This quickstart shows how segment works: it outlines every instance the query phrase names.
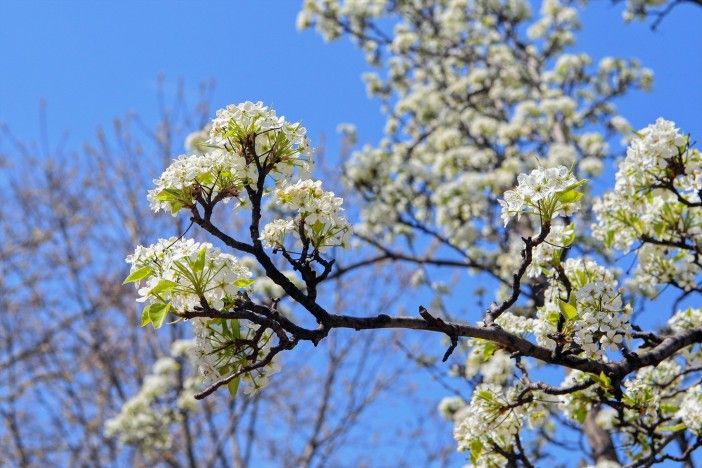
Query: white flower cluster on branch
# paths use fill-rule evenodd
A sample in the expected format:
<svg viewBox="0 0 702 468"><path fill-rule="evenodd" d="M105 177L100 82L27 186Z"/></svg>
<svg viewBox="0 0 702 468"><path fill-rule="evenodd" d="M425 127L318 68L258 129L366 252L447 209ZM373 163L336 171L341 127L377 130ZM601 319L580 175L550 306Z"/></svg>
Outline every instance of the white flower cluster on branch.
<svg viewBox="0 0 702 468"><path fill-rule="evenodd" d="M318 251L335 246L345 246L351 233L351 228L347 220L343 217L342 208L343 199L335 196L333 192L324 191L321 186L321 181L313 181L308 179L299 181L291 185L284 185L275 191L276 202L282 207L296 211L296 216L292 219L277 219L272 221L264 227L261 237L265 245L274 249L283 247L287 234L293 234L297 240L298 245L309 243Z"/></svg>
<svg viewBox="0 0 702 468"><path fill-rule="evenodd" d="M570 171L564 165L556 168L536 169L527 175L521 173L517 179L518 183L516 189L505 191L504 200L499 200L502 207L502 218L506 227L511 218L517 215L517 221L522 213L530 213L538 215L543 223L549 222L557 216L562 215L566 216L576 212L583 195L578 189L585 181L578 181Z"/></svg>
<svg viewBox="0 0 702 468"><path fill-rule="evenodd" d="M137 301L146 303L142 316L142 326L152 322L158 328L171 310L175 313L182 313L204 304L219 309L232 302L239 291L253 283L251 272L234 256L223 253L217 248L208 243L198 243L191 239L172 238L159 240L156 244L146 247L138 246L133 254L126 258L131 265L131 273L127 280L136 284L139 296Z"/></svg>
<svg viewBox="0 0 702 468"><path fill-rule="evenodd" d="M681 133L674 123L663 119L658 119L655 123L639 131L628 148L626 156L619 165L614 189L595 202L594 209L597 216L597 223L593 225L593 235L607 246L627 251L638 241L643 241L645 245L639 251L639 265L631 285L650 295L654 295L657 285L669 284L689 292L696 287L696 277L700 271L699 253L702 246L702 185L702 153L689 145L689 138Z"/></svg>
<svg viewBox="0 0 702 468"><path fill-rule="evenodd" d="M321 182L303 178L310 168L309 147L305 128L298 122L290 123L260 102L245 102L221 109L204 129L189 136L185 145L195 153L177 158L154 183L147 196L154 211L167 210L175 216L184 209L192 214L191 221L207 229L212 227L211 216L215 206L236 198L238 210L250 209L253 222L251 244L237 241L221 232L218 237L230 246L254 256L263 267L259 273L267 275L281 294L292 292L297 300L303 297L298 279L281 272L261 258L269 259L262 246L284 251L284 256L301 275L306 288L314 287L318 276L307 257L323 266L327 276L333 263L321 258L321 251L334 246L345 246L351 233L350 225L343 215L342 199L322 189ZM257 315L266 307L259 307L248 295L262 288L249 287L256 283L248 263L211 245L180 237L160 240L149 247L138 246L126 260L132 267L125 283L135 283L139 296L137 301L145 303L141 323L159 328L169 315L192 320L196 342L197 367L207 388L199 398L225 384L234 395L242 379L246 382L246 391L256 391L266 384L269 375L277 369L276 353L294 344L279 324L271 324L269 315ZM272 194L275 204L284 211L295 213L286 218L274 219L258 232L262 216L262 199ZM283 248L288 234L296 239L302 251L297 260Z"/></svg>

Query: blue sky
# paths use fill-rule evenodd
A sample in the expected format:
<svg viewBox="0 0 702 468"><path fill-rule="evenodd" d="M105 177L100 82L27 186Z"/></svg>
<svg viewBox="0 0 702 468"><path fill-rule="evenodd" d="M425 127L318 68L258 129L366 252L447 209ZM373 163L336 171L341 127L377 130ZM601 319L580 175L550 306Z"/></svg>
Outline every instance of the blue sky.
<svg viewBox="0 0 702 468"><path fill-rule="evenodd" d="M41 97L47 98L49 124L55 135L68 128L74 145L90 137L98 124L106 124L115 116L133 110L147 117L155 112L156 76L163 72L172 84L182 77L194 94L199 81L215 78L217 85L214 103L217 107L246 100L262 100L290 118L302 120L314 134L334 134L337 122L356 121L368 137L377 138L382 127L377 105L367 99L359 74L364 67L363 57L347 42L328 47L315 33L297 34L294 23L299 1L213 2L142 2L137 5L126 2L3 2L0 7L0 120L10 124L18 136L35 137L38 124L38 104Z"/></svg>
<svg viewBox="0 0 702 468"><path fill-rule="evenodd" d="M335 147L337 123L352 122L358 126L361 142L375 143L381 135L383 122L377 103L368 99L359 75L367 69L361 53L347 40L328 45L314 32L297 33L293 24L301 2L296 0L266 0L193 2L157 1L139 2L123 0L110 2L66 1L5 1L0 3L0 121L8 124L19 138L36 138L39 132L39 101L47 99L50 134L54 142L65 129L71 132L67 147L80 148L82 142L92 138L97 125L108 125L114 117L135 110L149 122L155 118L157 75L163 72L171 84L182 77L193 95L200 80L216 79L217 85L213 105L217 107L246 100L262 100L293 120L302 120L315 141L320 134L328 136L331 149ZM657 74L652 93L635 93L619 102L620 111L637 127L645 126L660 115L676 121L683 129L702 139L702 27L702 8L686 5L677 8L654 33L647 24L625 24L621 18L621 6L612 6L608 1L596 0L582 14L584 29L574 50L588 52L597 60L605 56L637 57Z"/></svg>
<svg viewBox="0 0 702 468"><path fill-rule="evenodd" d="M47 98L49 125L55 135L69 129L74 146L91 137L96 126L128 111L136 111L147 117L155 111L156 76L163 72L172 82L183 77L193 93L199 81L214 78L217 83L215 105L258 99L275 106L282 114L304 121L314 135L323 133L332 138L338 122L356 122L362 140L377 141L383 124L376 103L368 100L359 75L366 67L360 53L346 40L328 46L314 32L298 33L293 24L300 3L296 0L251 0L247 1L169 2L8 1L0 3L0 119L9 124L19 136L30 138L37 134L39 99ZM642 126L661 115L674 120L691 133L702 134L702 122L697 118L702 102L702 54L699 49L702 39L702 9L683 4L668 17L656 33L645 24L624 24L621 20L621 8L603 0L596 0L583 13L584 28L577 47L598 58L608 55L636 57L656 72L656 85L652 94L636 94L620 102L623 113L637 126Z"/></svg>

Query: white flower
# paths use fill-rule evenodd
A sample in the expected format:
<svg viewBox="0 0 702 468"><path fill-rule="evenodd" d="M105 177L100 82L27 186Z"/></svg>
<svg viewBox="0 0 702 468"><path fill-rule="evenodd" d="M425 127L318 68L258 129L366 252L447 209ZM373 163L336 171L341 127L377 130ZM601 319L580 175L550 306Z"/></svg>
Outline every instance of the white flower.
<svg viewBox="0 0 702 468"><path fill-rule="evenodd" d="M554 223L551 228L544 242L538 245L533 249L532 256L532 261L526 270L529 277L539 277L548 266L560 264L560 257L562 249L571 245L575 238L575 225L571 223L567 226L562 223Z"/></svg>
<svg viewBox="0 0 702 468"><path fill-rule="evenodd" d="M517 188L505 192L504 199L499 201L502 206L502 218L506 226L511 218L516 215L518 219L521 213L533 213L542 216L544 222L549 221L559 215L568 215L573 213L577 208L582 195L577 189L581 184L564 165L556 168L536 169L528 174L520 174L517 179L518 183Z"/></svg>
<svg viewBox="0 0 702 468"><path fill-rule="evenodd" d="M195 343L193 351L193 358L202 380L205 385L211 385L230 375L241 371L246 367L256 364L257 360L264 358L270 350L272 337L269 331L259 334L259 326L248 321L238 320L196 318L192 320L195 338ZM278 371L279 367L274 359L266 365L244 373L239 377L246 385L243 391L250 393L258 391L268 383L270 375ZM248 343L257 338L257 350Z"/></svg>
<svg viewBox="0 0 702 468"><path fill-rule="evenodd" d="M528 403L517 405L510 405L515 396L513 390L507 393L499 386L492 384L480 384L475 388L470 404L455 414L454 438L458 444L459 451L471 451L471 458L476 460L481 458L483 451L491 453L490 447L494 444L504 448L510 447L513 443L514 435L519 432L532 405Z"/></svg>
<svg viewBox="0 0 702 468"><path fill-rule="evenodd" d="M148 198L153 212L164 211L169 211L175 216L180 209L194 206L198 195L213 199L219 196L226 202L231 198L237 198L240 192L255 179L255 167L247 165L244 159L238 155L220 150L215 150L203 154L183 155L174 160L158 179L154 180L155 188L148 191Z"/></svg>
<svg viewBox="0 0 702 468"><path fill-rule="evenodd" d="M223 253L217 248L208 243L198 243L191 239L172 238L159 240L156 244L147 247L137 246L134 253L125 260L131 264L130 275L144 273L135 283L139 296L138 301L150 304L166 304L176 312L190 311L204 299L212 308L221 309L224 305L225 300L232 299L240 289L252 283L250 271L234 256ZM142 324L154 320L145 320L142 316ZM148 314L148 306L144 314Z"/></svg>
<svg viewBox="0 0 702 468"><path fill-rule="evenodd" d="M680 409L677 415L689 430L695 434L698 435L702 434L702 387L697 385L687 390L681 404Z"/></svg>
<svg viewBox="0 0 702 468"><path fill-rule="evenodd" d="M118 438L121 443L136 446L148 456L160 451L168 450L172 445L172 425L183 420L181 411L192 411L196 409L192 395L194 390L192 381L186 381L182 388L178 375L180 365L175 358L182 357L183 352L192 347L192 340L177 340L171 347L171 356L162 357L153 364L151 372L146 375L138 392L124 403L119 413L105 422L104 431L106 436Z"/></svg>
<svg viewBox="0 0 702 468"><path fill-rule="evenodd" d="M297 212L294 220L276 219L265 226L260 237L265 245L275 248L282 246L285 236L289 233L293 234L300 244L304 238L316 249L321 250L334 246L345 246L351 233L351 227L343 215L343 199L335 196L333 192L324 191L321 186L321 181L316 181L305 179L291 185L285 185L275 190L276 201L282 207L291 209Z"/></svg>
<svg viewBox="0 0 702 468"><path fill-rule="evenodd" d="M224 149L239 155L249 165L254 157L259 157L261 164L269 164L279 172L287 175L291 174L293 167L302 163L298 158L309 151L309 143L306 136L306 129L298 122L291 123L286 121L284 117L276 115L275 110L263 105L261 101L254 103L248 101L237 105L231 105L217 111L216 116L212 122L210 132L210 144Z"/></svg>
<svg viewBox="0 0 702 468"><path fill-rule="evenodd" d="M659 118L655 123L639 131L628 147L626 157L619 163L614 190L606 194L594 204L594 210L597 216L597 223L593 225L593 235L610 247L626 251L638 240L644 237L676 241L683 237L694 239L697 234L694 228L702 223L702 215L681 201L681 197L691 203L699 202L702 188L702 153L688 146L688 137L680 133L673 122ZM641 268L646 274L638 280L645 291L651 292L657 284L668 283L671 279L680 276L682 281L677 284L683 289L693 287L695 282L691 278L700 270L689 259L689 253L657 246L647 246Z"/></svg>
<svg viewBox="0 0 702 468"><path fill-rule="evenodd" d="M294 232L296 227L293 219L276 219L267 224L262 231L260 238L264 246L272 248L278 248L283 246L284 240L287 234Z"/></svg>
<svg viewBox="0 0 702 468"><path fill-rule="evenodd" d="M453 419L460 410L466 406L466 402L461 397L457 396L453 396L449 397L444 397L440 402L438 406L439 414L443 416L446 420L452 421Z"/></svg>

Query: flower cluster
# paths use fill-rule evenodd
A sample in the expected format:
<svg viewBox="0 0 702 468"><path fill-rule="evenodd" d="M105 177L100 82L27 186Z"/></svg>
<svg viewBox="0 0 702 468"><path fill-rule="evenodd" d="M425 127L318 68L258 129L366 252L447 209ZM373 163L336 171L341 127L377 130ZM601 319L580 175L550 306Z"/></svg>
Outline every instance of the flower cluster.
<svg viewBox="0 0 702 468"><path fill-rule="evenodd" d="M465 377L471 378L479 374L485 383L503 384L511 378L515 369L514 361L510 357L509 353L502 350L496 349L496 345L491 342L483 340L473 340L474 344L465 362Z"/></svg>
<svg viewBox="0 0 702 468"><path fill-rule="evenodd" d="M571 223L567 225L563 223L554 223L551 228L544 242L541 243L535 247L532 253L532 261L527 269L527 275L532 278L537 277L542 274L548 275L550 266L556 265L560 264L560 259L562 250L570 246L575 239L575 225Z"/></svg>
<svg viewBox="0 0 702 468"><path fill-rule="evenodd" d="M699 201L698 191L702 188L702 155L696 150L688 147L688 138L680 133L673 122L659 118L655 123L639 131L628 147L626 156L619 164L614 191L607 194L594 205L599 221L594 227L593 235L623 251L644 234L665 239L677 230L679 217L685 217L685 204L680 202L678 195L691 203Z"/></svg>
<svg viewBox="0 0 702 468"><path fill-rule="evenodd" d="M364 77L369 95L382 99L387 117L384 137L376 147L366 146L355 151L344 170L347 182L364 195L359 232L390 242L395 238L430 232L441 234L457 247L468 250L493 239L494 200L511 188L518 174L533 169L536 157L544 157L545 166L569 166L577 177L600 173L610 133L629 132L628 125L615 111L610 98L634 88L648 88L652 74L635 61L610 58L593 67L588 54L564 54L564 48L573 43L573 32L579 25L577 11L570 2L547 0L532 23L532 4L524 0L475 1L451 0L433 1L431 18L415 13L413 4L379 1L306 0L299 17L299 28L315 27L329 41L347 33L362 47L371 63L386 65L383 73L366 73ZM516 38L505 31L521 31L519 39L524 53L515 53L512 43ZM378 31L388 31L386 21L395 25L391 41L377 36Z"/></svg>
<svg viewBox="0 0 702 468"><path fill-rule="evenodd" d="M594 209L597 216L597 223L593 225L593 235L608 247L627 250L638 240L647 244L639 251L639 265L633 283L640 291L652 295L659 284L671 284L686 291L696 287L695 277L700 271L700 267L695 261L694 251L701 249L697 241L702 233L702 210L695 209L702 201L702 154L697 150L689 147L689 138L681 133L674 123L663 119L658 119L655 123L639 131L628 147L626 156L619 164L614 190L595 202Z"/></svg>
<svg viewBox="0 0 702 468"><path fill-rule="evenodd" d="M276 171L289 176L294 168L303 162L297 159L309 152L309 143L306 136L306 130L299 122L291 123L286 121L284 117L276 115L276 111L260 102L253 103L248 101L237 105L231 105L217 111L216 116L211 123L209 144L240 156L249 164L256 161L260 167L273 167Z"/></svg>
<svg viewBox="0 0 702 468"><path fill-rule="evenodd" d="M246 187L257 185L260 172L277 178L277 182L290 177L297 167L303 172L309 171L309 161L303 157L309 153L309 143L306 136L306 130L299 122L289 123L282 117L277 116L275 111L261 103L245 102L218 110L215 119L203 129L188 136L185 146L195 154L181 156L174 160L158 179L154 180L155 187L147 193L153 211L169 211L175 216L181 209L194 207L198 201L212 203L236 198L244 205L246 201L239 197Z"/></svg>
<svg viewBox="0 0 702 468"><path fill-rule="evenodd" d="M104 429L106 437L117 437L121 443L135 446L147 456L159 451L167 450L172 446L171 425L181 421L184 412L195 410L193 394L197 383L192 379L187 379L181 387L178 377L178 371L181 365L176 359L184 357L190 352L193 342L189 340L180 340L172 343L170 356L160 358L153 365L151 373L146 376L137 394L125 402L119 414L106 421Z"/></svg>
<svg viewBox="0 0 702 468"><path fill-rule="evenodd" d="M335 196L333 192L324 191L321 186L321 182L305 179L291 185L286 185L276 189L275 193L277 204L284 208L291 209L297 212L294 219L275 219L265 226L261 234L261 239L266 246L276 249L283 247L285 238L289 234L293 234L301 245L309 243L317 250L335 246L345 246L351 233L350 225L343 215L342 198Z"/></svg>
<svg viewBox="0 0 702 468"><path fill-rule="evenodd" d="M623 305L621 298L621 291L616 290L604 282L593 282L576 291L576 317L573 333L573 340L588 356L595 357L607 349L615 351L620 348L624 340L631 338L631 326L628 320L632 310L629 305Z"/></svg>
<svg viewBox="0 0 702 468"><path fill-rule="evenodd" d="M183 155L174 160L158 179L154 180L155 188L148 191L148 197L153 211L170 211L175 217L180 209L193 207L199 197L210 200L217 199L225 202L232 198L237 198L244 187L255 181L256 173L255 166L246 164L245 160L236 154L220 150L214 150L203 154Z"/></svg>
<svg viewBox="0 0 702 468"><path fill-rule="evenodd" d="M680 405L680 409L677 414L682 420L686 428L695 434L698 435L702 434L702 386L696 385L686 391Z"/></svg>
<svg viewBox="0 0 702 468"><path fill-rule="evenodd" d="M599 399L594 385L577 391L569 392L559 396L560 408L567 417L580 424L584 423L588 413ZM583 384L592 377L581 371L575 370L571 370L561 384L561 388L570 388L579 384Z"/></svg>
<svg viewBox="0 0 702 468"><path fill-rule="evenodd" d="M702 327L702 308L689 308L676 312L668 321L668 325L674 333L679 333ZM702 364L702 345L696 344L682 350L681 354L690 366L698 366Z"/></svg>
<svg viewBox="0 0 702 468"><path fill-rule="evenodd" d="M659 411L671 408L676 409L679 398L678 385L682 379L680 365L672 360L664 360L654 367L650 366L640 369L634 378L624 382L625 390L622 401L626 404L625 418L637 424L646 424L648 418L649 423L653 421Z"/></svg>
<svg viewBox="0 0 702 468"><path fill-rule="evenodd" d="M471 402L456 415L456 424L454 430L454 435L460 451L470 451L471 460L474 464L483 457L491 458L495 457L498 465L502 465L500 455L493 451L493 445L500 447L510 447L513 442L515 434L519 432L529 410L530 404L513 405L510 400L514 395L506 395L502 387L492 384L481 384L475 388Z"/></svg>
<svg viewBox="0 0 702 468"><path fill-rule="evenodd" d="M270 349L271 343L271 333L267 331L260 333L259 327L248 321L198 318L193 320L195 343L193 354L196 366L206 385L211 385L223 378L235 373L240 372L246 367L258 364L260 356L265 356ZM268 364L262 365L230 381L229 388L231 394L235 396L242 378L246 383L244 389L246 393L256 392L266 385L271 374L277 372L278 368L275 360L271 360Z"/></svg>
<svg viewBox="0 0 702 468"><path fill-rule="evenodd" d="M233 299L240 289L252 285L251 273L236 257L223 253L217 248L208 243L198 243L191 239L172 238L159 240L156 244L147 247L137 246L134 253L125 260L131 264L130 274L125 282L134 282L138 290L139 297L136 301L148 303L142 314L142 325L152 323L156 328L160 327L169 312L183 313L203 304L220 309Z"/></svg>
<svg viewBox="0 0 702 468"><path fill-rule="evenodd" d="M683 311L680 311L675 314L669 319L668 324L673 331L680 332L702 327L702 308L693 308L691 307Z"/></svg>
<svg viewBox="0 0 702 468"><path fill-rule="evenodd" d="M565 346L584 354L589 358L600 359L606 350L618 350L626 339L630 339L632 330L629 320L631 313L630 305L622 303L621 291L617 289L616 274L591 260L590 259L569 259L562 263L563 270L572 289L570 298L566 298L564 286L557 277L551 280L551 284L545 293L546 303L539 308L534 330L538 344L553 349L556 345L555 337L559 334L559 322L561 325L560 338Z"/></svg>
<svg viewBox="0 0 702 468"><path fill-rule="evenodd" d="M570 170L564 166L546 169L538 168L527 174L520 174L517 179L518 183L516 189L505 191L504 200L499 200L502 207L502 218L506 227L511 218L516 215L518 220L521 213L532 213L538 215L543 222L549 222L558 215L570 215L576 211L583 194L579 189L586 181L576 179Z"/></svg>
<svg viewBox="0 0 702 468"><path fill-rule="evenodd" d="M451 396L447 397L444 397L440 402L437 409L440 415L449 421L453 421L455 417L459 414L462 409L466 407L466 403L462 397L456 396Z"/></svg>
<svg viewBox="0 0 702 468"><path fill-rule="evenodd" d="M665 246L650 244L645 244L638 251L638 264L633 277L629 282L630 288L652 297L656 295L656 286L663 284L671 284L685 291L690 291L697 286L697 276L700 272L700 267L696 260L695 255L692 251L671 249Z"/></svg>

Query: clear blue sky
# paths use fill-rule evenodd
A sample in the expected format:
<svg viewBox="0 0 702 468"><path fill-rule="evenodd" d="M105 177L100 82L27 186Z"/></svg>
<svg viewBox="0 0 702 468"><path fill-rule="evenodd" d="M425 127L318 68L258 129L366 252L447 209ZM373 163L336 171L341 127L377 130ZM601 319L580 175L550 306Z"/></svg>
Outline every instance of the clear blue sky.
<svg viewBox="0 0 702 468"><path fill-rule="evenodd" d="M141 2L125 1L2 1L0 10L0 121L8 122L19 136L33 137L37 131L39 99L47 98L49 123L55 134L69 129L73 145L91 137L95 127L133 109L148 117L155 108L156 75L162 72L173 81L183 77L193 91L200 80L215 78L218 84L215 99L216 106L248 99L269 102L290 118L302 119L314 135L324 132L331 138L339 121L356 122L363 140L376 141L383 123L375 103L367 99L359 75L366 68L361 55L347 40L327 46L314 32L298 33L293 24L300 2L296 0L251 0L194 2L158 1ZM637 57L656 72L656 87L650 95L637 94L622 102L622 111L638 127L661 115L674 120L689 131L702 136L702 123L698 116L702 103L702 27L702 9L684 4L673 12L655 34L642 24L626 25L621 20L621 8L602 0L594 0L583 16L585 27L577 46L598 58L607 55Z"/></svg>
<svg viewBox="0 0 702 468"><path fill-rule="evenodd" d="M368 100L359 76L365 62L349 42L328 47L315 33L298 34L293 24L300 1L264 1L238 2L87 2L1 2L0 10L0 120L9 124L19 136L36 136L39 98L47 98L49 123L55 135L67 128L75 145L90 137L97 124L106 124L115 116L133 110L147 117L155 111L156 76L163 72L172 84L182 77L194 94L199 81L215 78L217 85L214 103L217 107L246 100L262 100L290 118L303 120L314 136L323 131L331 137L340 121L356 121L368 137L378 138L382 123L376 104Z"/></svg>
<svg viewBox="0 0 702 468"><path fill-rule="evenodd" d="M208 1L204 2L147 1L114 1L0 1L0 122L6 122L20 138L35 138L38 134L38 110L41 97L48 101L48 121L54 141L64 129L70 132L68 147L79 148L84 140L92 138L97 125L108 125L113 117L132 111L140 112L148 122L156 113L156 76L163 72L172 84L182 77L193 94L199 81L215 78L217 85L213 104L217 107L246 100L262 100L292 119L304 121L314 139L322 133L328 136L333 149L337 123L352 122L358 126L362 142L377 142L384 124L376 102L368 100L359 74L367 68L361 54L346 40L328 46L314 32L298 33L293 26L301 0ZM637 57L656 72L655 88L650 94L636 93L620 102L620 109L636 128L644 126L661 115L702 139L702 9L683 4L668 17L656 33L645 24L626 25L621 18L621 6L613 6L606 0L594 0L583 14L584 29L574 50L589 52L596 60L605 56Z"/></svg>

